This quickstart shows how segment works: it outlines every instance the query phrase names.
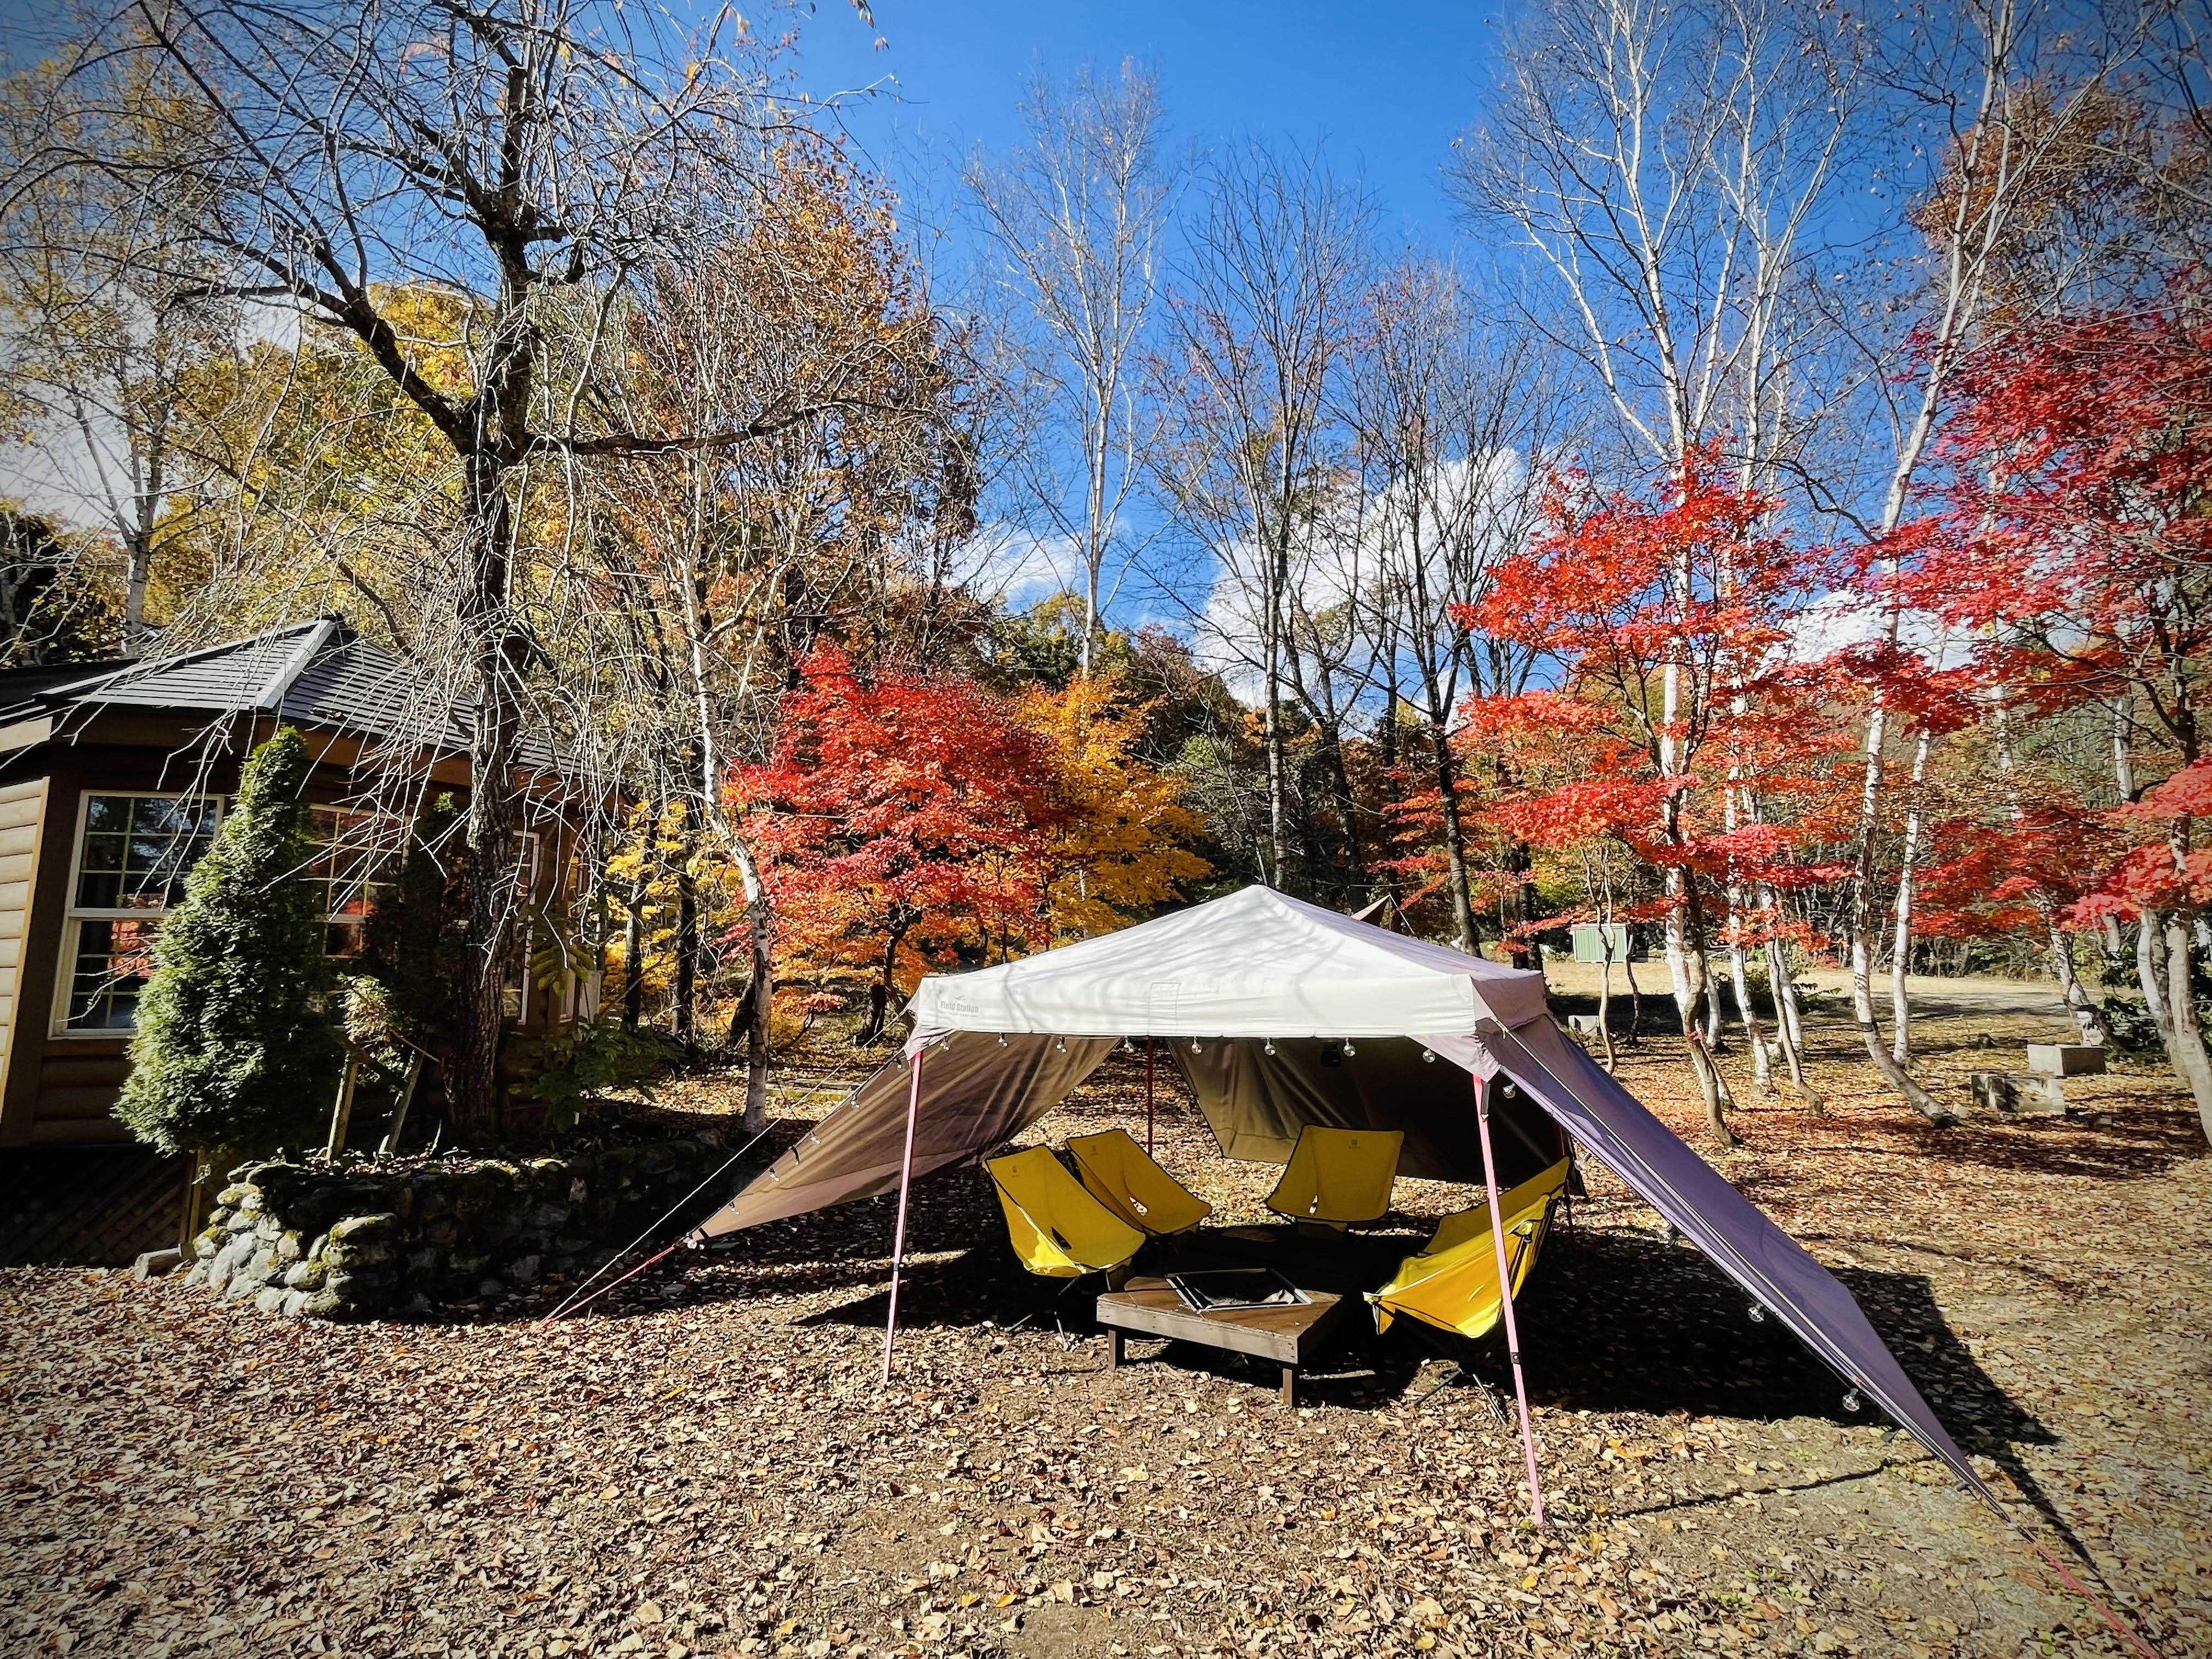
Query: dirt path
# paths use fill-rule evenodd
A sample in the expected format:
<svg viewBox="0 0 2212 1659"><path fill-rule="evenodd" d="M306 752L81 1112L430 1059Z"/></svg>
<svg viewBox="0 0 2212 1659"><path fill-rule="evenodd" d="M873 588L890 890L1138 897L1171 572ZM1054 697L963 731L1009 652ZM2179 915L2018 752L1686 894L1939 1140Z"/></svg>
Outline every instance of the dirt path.
<svg viewBox="0 0 2212 1659"><path fill-rule="evenodd" d="M0 1277L0 1386L15 1429L0 1522L0 1629L7 1652L103 1654L783 1655L1277 1656L1817 1653L2000 1656L2118 1652L2100 1621L1913 1443L1845 1409L1838 1384L1601 1173L1527 1299L1524 1332L1556 1529L1540 1540L1525 1528L1515 1438L1465 1386L1428 1395L1440 1368L1417 1337L1349 1347L1288 1411L1241 1361L1172 1352L1109 1373L1098 1336L1004 1327L1050 1293L1012 1267L989 1194L969 1176L920 1188L896 1380L878 1387L890 1211L879 1202L769 1228L628 1287L581 1319L540 1330L520 1305L474 1325L329 1328L277 1322L173 1284L43 1270ZM1824 1116L1773 1102L1738 1115L1750 1148L1721 1166L1843 1276L2016 1516L2139 1622L2167 1659L2212 1654L2212 1167L2179 1090L2144 1070L2079 1085L2083 1116L2037 1126L1982 1123L1941 1134L1867 1091L1848 1027L1815 1029ZM2049 1021L2035 1006L1933 1012L1923 1064L1939 1091ZM1256 1214L1267 1172L1224 1163L1180 1110L1164 1120L1164 1159L1236 1219ZM1054 1136L1139 1118L1137 1072L1115 1068L1044 1126ZM1622 1077L1698 1146L1680 1062L1651 1042ZM1405 1182L1406 1237L1466 1194Z"/></svg>

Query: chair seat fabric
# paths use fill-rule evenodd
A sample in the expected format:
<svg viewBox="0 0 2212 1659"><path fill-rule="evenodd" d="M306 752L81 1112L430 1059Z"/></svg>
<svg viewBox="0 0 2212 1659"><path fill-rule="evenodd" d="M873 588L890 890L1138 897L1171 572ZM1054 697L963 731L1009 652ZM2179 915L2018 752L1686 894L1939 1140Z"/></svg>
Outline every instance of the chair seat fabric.
<svg viewBox="0 0 2212 1659"><path fill-rule="evenodd" d="M1071 1279L1127 1265L1146 1242L1146 1234L1117 1217L1080 1184L1048 1147L1038 1146L985 1162L1006 1215L1012 1247L1025 1269L1041 1276Z"/></svg>
<svg viewBox="0 0 2212 1659"><path fill-rule="evenodd" d="M1089 1135L1069 1137L1066 1144L1084 1187L1120 1219L1151 1236L1164 1237L1189 1231L1212 1213L1212 1206L1188 1191L1136 1143L1127 1131L1116 1128Z"/></svg>
<svg viewBox="0 0 2212 1659"><path fill-rule="evenodd" d="M1377 1331L1387 1330L1394 1315L1401 1314L1474 1340L1487 1334L1503 1317L1496 1249L1492 1238L1490 1206L1486 1202L1445 1217L1422 1252L1404 1260L1393 1280L1366 1297L1373 1306ZM1507 1261L1513 1291L1517 1296L1535 1263L1547 1231L1552 1210L1565 1191L1571 1160L1562 1159L1549 1169L1499 1195L1499 1207L1505 1216Z"/></svg>
<svg viewBox="0 0 2212 1659"><path fill-rule="evenodd" d="M1341 1231L1348 1224L1376 1220L1388 1212L1404 1136L1400 1131L1348 1130L1310 1124L1304 1126L1292 1154L1267 1203L1271 1209L1297 1222L1319 1224Z"/></svg>

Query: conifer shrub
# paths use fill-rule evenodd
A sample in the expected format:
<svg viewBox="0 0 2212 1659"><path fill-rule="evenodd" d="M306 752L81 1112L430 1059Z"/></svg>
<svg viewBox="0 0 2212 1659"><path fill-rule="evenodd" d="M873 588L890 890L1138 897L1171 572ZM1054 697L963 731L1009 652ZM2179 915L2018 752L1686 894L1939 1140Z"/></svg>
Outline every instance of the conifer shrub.
<svg viewBox="0 0 2212 1659"><path fill-rule="evenodd" d="M325 1004L330 979L315 893L299 876L313 857L306 786L313 763L298 732L287 727L255 751L246 764L238 795L210 849L187 877L185 901L165 918L153 944L154 969L141 996L130 1052L131 1067L117 1111L136 1134L167 1152L252 1154L313 1141L331 1108L342 1055Z"/></svg>

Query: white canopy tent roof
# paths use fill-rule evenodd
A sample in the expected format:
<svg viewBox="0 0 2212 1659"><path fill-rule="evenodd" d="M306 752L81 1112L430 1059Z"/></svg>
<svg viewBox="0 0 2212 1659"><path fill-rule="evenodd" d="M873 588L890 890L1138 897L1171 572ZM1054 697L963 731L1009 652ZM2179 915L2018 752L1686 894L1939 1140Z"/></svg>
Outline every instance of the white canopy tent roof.
<svg viewBox="0 0 2212 1659"><path fill-rule="evenodd" d="M910 1005L919 1034L955 1030L1077 1036L1351 1037L1471 1033L1486 1019L1509 1030L1545 1017L1544 976L1391 933L1257 886L1149 922L996 967L923 980Z"/></svg>
<svg viewBox="0 0 2212 1659"><path fill-rule="evenodd" d="M895 1322L906 1190L915 1178L981 1157L1046 1115L1125 1038L1176 1038L1170 1048L1230 1156L1244 1128L1288 1148L1286 1115L1349 1127L1433 1127L1438 1144L1479 1114L1477 1091L1450 1078L1509 1079L1567 1134L1665 1216L1739 1285L1942 1458L1973 1492L1989 1492L1844 1286L1558 1030L1548 1016L1542 973L1506 968L1255 887L1118 932L991 969L925 979L909 1006L917 1026L902 1059L881 1069L698 1230L703 1238L891 1191L902 1195L891 1294ZM1364 1093L1340 1081L1326 1101L1315 1092L1300 1038L1434 1054ZM1486 1143L1480 1173L1498 1186Z"/></svg>

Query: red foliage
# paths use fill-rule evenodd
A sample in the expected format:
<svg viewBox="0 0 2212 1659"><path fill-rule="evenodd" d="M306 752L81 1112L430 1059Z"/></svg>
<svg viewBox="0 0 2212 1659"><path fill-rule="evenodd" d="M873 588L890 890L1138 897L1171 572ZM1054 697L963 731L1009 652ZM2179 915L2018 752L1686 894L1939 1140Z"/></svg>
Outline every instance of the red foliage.
<svg viewBox="0 0 2212 1659"><path fill-rule="evenodd" d="M2138 805L2124 804L2103 815L2105 850L2086 882L2083 845L2059 845L2053 862L2073 878L2045 888L2063 898L2081 895L2070 915L2076 923L2149 906L2202 905L2212 893L2212 854L2194 848L2193 820L2212 805L2212 786L2203 782L2204 720L2212 665L2212 284L2201 271L2176 283L2154 302L2059 317L2013 329L1968 364L1944 447L1958 478L1943 535L1930 541L1904 579L1905 598L1976 638L1975 671L2014 707L2051 712L2094 699L2125 703L2177 773ZM2039 865L2038 826L2028 823L2018 863Z"/></svg>
<svg viewBox="0 0 2212 1659"><path fill-rule="evenodd" d="M1818 677L1791 655L1791 624L1826 574L1818 557L1771 527L1776 503L1723 480L1711 455L1703 455L1648 500L1616 496L1593 502L1569 480L1548 501L1553 532L1498 566L1483 601L1458 611L1462 623L1534 652L1554 671L1551 688L1470 703L1464 740L1491 753L1522 786L1492 807L1495 822L1534 846L1558 848L1610 834L1654 866L1712 876L1759 874L1796 884L1808 878L1780 831L1747 821L1727 830L1722 796L1729 789L1789 790L1817 776L1836 740L1813 713Z"/></svg>
<svg viewBox="0 0 2212 1659"><path fill-rule="evenodd" d="M992 945L1046 943L1040 879L1045 836L1057 821L1054 764L1042 738L996 696L965 680L886 672L864 678L840 651L824 647L801 664L799 685L784 697L772 759L732 772L731 795L745 810L780 915L781 941L790 951L872 976L878 1004L911 984L931 962Z"/></svg>

